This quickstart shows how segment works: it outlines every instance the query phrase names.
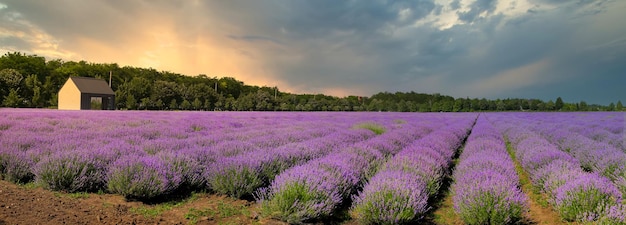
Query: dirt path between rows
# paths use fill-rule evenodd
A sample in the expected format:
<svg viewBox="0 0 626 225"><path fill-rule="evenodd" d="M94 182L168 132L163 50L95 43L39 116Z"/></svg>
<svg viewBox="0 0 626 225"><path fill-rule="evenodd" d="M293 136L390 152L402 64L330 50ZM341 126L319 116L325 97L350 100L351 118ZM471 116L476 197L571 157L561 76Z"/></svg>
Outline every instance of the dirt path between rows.
<svg viewBox="0 0 626 225"><path fill-rule="evenodd" d="M156 224L172 222L176 223L176 221L165 221L156 218L152 219L147 219L140 215L129 213L129 210L133 203L126 203L122 197L110 195L100 195L94 196L90 195L86 198L71 198L38 188L31 188L10 183L6 181L0 181L0 224L108 224Z"/></svg>
<svg viewBox="0 0 626 225"><path fill-rule="evenodd" d="M9 224L284 224L278 221L268 220L258 220L256 214L256 207L252 202L207 194L197 194L192 198L176 204L168 203L151 205L140 202L129 202L119 195L105 194L67 194L45 190L38 187L19 185L0 180L0 225Z"/></svg>

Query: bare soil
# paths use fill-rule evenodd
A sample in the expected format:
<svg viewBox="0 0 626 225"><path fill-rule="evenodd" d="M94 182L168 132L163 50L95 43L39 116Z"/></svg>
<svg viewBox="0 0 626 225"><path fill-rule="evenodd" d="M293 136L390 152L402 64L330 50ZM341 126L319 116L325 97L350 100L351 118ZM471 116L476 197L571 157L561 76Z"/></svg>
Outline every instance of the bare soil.
<svg viewBox="0 0 626 225"><path fill-rule="evenodd" d="M18 185L5 181L0 180L0 225L9 224L285 224L278 221L259 219L256 213L256 206L253 202L232 199L227 197L208 194L196 194L185 200L173 203L163 203L152 205L140 202L127 201L119 195L90 193L86 194L69 194L50 191L30 185Z"/></svg>
<svg viewBox="0 0 626 225"><path fill-rule="evenodd" d="M240 200L218 195L202 193L194 194L187 198L156 204L151 204L135 201L128 201L121 196L112 194L81 193L77 194L61 193L42 189L33 185L19 185L6 181L0 180L0 225L11 224L201 224L286 224L276 220L258 218L258 206L252 201ZM526 173L521 173L522 189L529 197L529 210L521 224L576 224L561 221L557 213L553 211L549 205L541 205L542 195L533 192ZM454 212L451 194L444 191L433 212L420 222L420 224L464 224ZM349 219L342 221L329 221L315 223L320 224L328 223L332 224L353 225L359 224L354 220Z"/></svg>

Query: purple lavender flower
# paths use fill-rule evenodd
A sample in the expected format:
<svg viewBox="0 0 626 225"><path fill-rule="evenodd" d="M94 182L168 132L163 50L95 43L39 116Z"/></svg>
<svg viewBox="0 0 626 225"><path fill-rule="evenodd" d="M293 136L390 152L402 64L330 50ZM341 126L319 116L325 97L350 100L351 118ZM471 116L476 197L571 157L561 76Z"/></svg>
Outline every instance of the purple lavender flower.
<svg viewBox="0 0 626 225"><path fill-rule="evenodd" d="M422 182L426 184L426 191L430 197L438 193L445 170L439 162L425 155L420 155L412 157L404 156L398 156L391 159L380 168L380 171L401 171L418 177Z"/></svg>
<svg viewBox="0 0 626 225"><path fill-rule="evenodd" d="M437 193L441 184L441 179L445 174L456 149L464 138L470 125L471 125L469 116L466 121L455 121L458 122L427 134L420 135L421 139L417 139L410 143L404 144L404 148L380 167L379 171L365 186L363 191L353 198L355 202L350 211L361 223L376 223L387 224L410 223L418 221L427 209L427 202L429 198Z"/></svg>
<svg viewBox="0 0 626 225"><path fill-rule="evenodd" d="M575 178L570 181L565 183L554 190L554 199L552 202L562 218L569 221L582 220L595 220L603 215L605 206L614 205L621 202L622 195L616 187L607 179L594 174L585 174ZM585 218L580 218L582 215L586 215Z"/></svg>
<svg viewBox="0 0 626 225"><path fill-rule="evenodd" d="M612 147L595 141L586 137L591 135L584 135L589 130L587 126L572 125L577 118L569 117L564 119L553 114L532 114L534 116L518 120L521 126L507 128L507 134L510 140L515 140L516 155L523 167L528 171L535 186L541 188L547 195L555 210L559 212L562 218L569 221L595 221L600 224L607 224L607 221L614 222L619 220L606 219L610 209L615 209L615 205L621 201L622 195L616 186L620 186L620 175L626 161L625 154ZM518 118L507 118L507 122L514 121L524 114L515 114ZM583 168L594 173L584 172ZM529 130L537 131L536 134Z"/></svg>
<svg viewBox="0 0 626 225"><path fill-rule="evenodd" d="M210 189L220 194L230 195L231 197L240 198L247 195L251 195L256 189L265 184L261 176L261 163L255 158L251 158L244 156L237 156L224 158L212 166L207 173L207 179Z"/></svg>
<svg viewBox="0 0 626 225"><path fill-rule="evenodd" d="M403 171L393 170L379 173L370 180L368 184L358 196L354 198L351 211L356 219L363 224L406 224L414 222L422 218L429 208L427 204L429 195L426 189L426 186L421 177Z"/></svg>
<svg viewBox="0 0 626 225"><path fill-rule="evenodd" d="M368 175L378 160L382 159L383 153L374 149L370 143L389 141L381 138L391 136L395 133L413 132L410 126L396 128L381 135L376 139L371 139L320 158L310 161L305 164L291 168L277 176L268 190L257 195L261 204L263 214L292 223L321 218L332 215L339 204L350 196ZM394 148L401 148L405 142L394 139L388 144Z"/></svg>
<svg viewBox="0 0 626 225"><path fill-rule="evenodd" d="M35 164L35 160L33 160L33 156L28 152L20 151L5 151L7 152L1 153L0 160L3 175L5 180L17 183L25 183L29 182L34 178L34 174L32 172L32 168Z"/></svg>
<svg viewBox="0 0 626 225"><path fill-rule="evenodd" d="M188 190L202 189L206 184L206 178L204 174L204 167L194 158L181 152L174 152L164 151L156 155L160 158L171 168L173 173L177 176L181 176L180 186Z"/></svg>
<svg viewBox="0 0 626 225"><path fill-rule="evenodd" d="M456 180L452 188L454 193L453 199L454 203L454 208L464 222L468 224L510 224L520 220L522 217L522 213L526 211L526 197L517 186L517 181L493 171L483 170L479 172L466 173L462 176L455 176Z"/></svg>
<svg viewBox="0 0 626 225"><path fill-rule="evenodd" d="M240 154L245 152L254 151L258 149L257 147L249 143L241 141L233 140L235 141L229 141L221 142L213 146L214 151L219 154L223 156L232 156Z"/></svg>
<svg viewBox="0 0 626 225"><path fill-rule="evenodd" d="M60 151L41 159L34 167L33 172L35 175L35 180L46 188L53 190L57 190L70 192L83 191L94 191L102 188L106 181L106 170L109 164L116 160L118 156L116 152L98 148L96 149L84 149L69 151Z"/></svg>
<svg viewBox="0 0 626 225"><path fill-rule="evenodd" d="M464 222L468 224L508 224L518 222L522 217L522 213L526 211L526 197L519 188L519 179L514 169L513 162L506 152L506 148L501 136L484 117L479 117L460 157L460 162L454 172L454 178L455 182L452 187L454 195L454 208Z"/></svg>
<svg viewBox="0 0 626 225"><path fill-rule="evenodd" d="M342 200L342 194L337 188L339 184L344 182L342 177L337 177L335 172L326 168L304 165L300 165L292 168L276 177L269 189L264 193L258 194L259 200L263 214L291 223L300 223L309 220L331 215L335 208Z"/></svg>
<svg viewBox="0 0 626 225"><path fill-rule="evenodd" d="M162 161L160 158L152 156L136 157L138 156L129 155L120 158L110 165L107 176L108 190L114 193L120 194L129 199L151 199L171 192L177 189L181 182L182 178L179 174L174 173L170 165Z"/></svg>
<svg viewBox="0 0 626 225"><path fill-rule="evenodd" d="M601 216L598 220L597 223L601 225L626 225L626 205L622 204L616 204L618 205L609 206L605 211L605 215Z"/></svg>

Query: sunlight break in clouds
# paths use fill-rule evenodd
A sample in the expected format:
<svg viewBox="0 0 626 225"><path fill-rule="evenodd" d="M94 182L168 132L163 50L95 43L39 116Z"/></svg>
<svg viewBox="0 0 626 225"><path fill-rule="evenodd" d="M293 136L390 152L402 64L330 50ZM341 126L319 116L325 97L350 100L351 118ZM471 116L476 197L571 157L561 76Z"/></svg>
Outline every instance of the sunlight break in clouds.
<svg viewBox="0 0 626 225"><path fill-rule="evenodd" d="M229 76L254 85L278 86L281 90L298 93L321 93L339 95L370 95L383 91L410 91L448 94L457 97L475 96L488 97L524 97L550 99L560 96L564 98L603 103L617 100L615 95L626 96L626 90L615 85L626 70L626 46L624 41L626 30L621 21L626 21L626 1L604 0L557 1L553 0L462 0L379 1L289 0L172 1L118 0L99 1L57 0L54 4L36 0L0 0L0 51L19 51L54 58L154 68L188 75ZM589 93L580 93L580 88L591 83L608 91L589 89ZM545 84L560 84L546 90Z"/></svg>
<svg viewBox="0 0 626 225"><path fill-rule="evenodd" d="M32 54L36 54L52 58L71 58L76 54L59 48L60 41L53 37L37 26L24 19L20 13L16 12L7 11L7 5L0 3L0 16L1 20L0 33L0 40L2 43L0 46L0 52L6 52L23 51Z"/></svg>

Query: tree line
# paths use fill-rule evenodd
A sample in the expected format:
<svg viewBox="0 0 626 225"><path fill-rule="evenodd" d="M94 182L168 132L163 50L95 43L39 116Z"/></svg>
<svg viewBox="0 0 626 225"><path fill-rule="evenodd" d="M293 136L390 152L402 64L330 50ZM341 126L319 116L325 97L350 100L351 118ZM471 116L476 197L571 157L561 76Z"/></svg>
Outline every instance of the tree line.
<svg viewBox="0 0 626 225"><path fill-rule="evenodd" d="M537 99L512 98L500 99L457 98L439 94L430 94L411 92L383 92L368 96L356 96L338 97L321 94L294 94L280 91L277 87L272 87L247 85L231 77L210 77L206 75L189 76L150 68L142 68L126 66L121 67L115 63L91 63L84 61L65 61L57 59L47 61L44 57L16 52L10 52L0 57L0 98L2 107L56 108L58 100L58 92L67 79L71 76L92 77L107 80L111 72L111 85L116 95L116 108L132 110L186 110L261 111L388 111L411 112L464 112L487 111L615 111L624 109L621 101L607 105L589 104L583 101L572 103L565 102L559 97L554 101L544 101Z"/></svg>

